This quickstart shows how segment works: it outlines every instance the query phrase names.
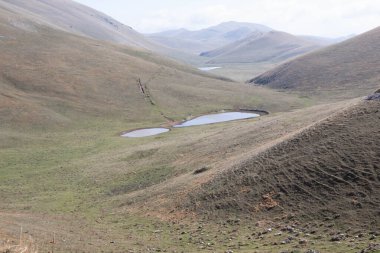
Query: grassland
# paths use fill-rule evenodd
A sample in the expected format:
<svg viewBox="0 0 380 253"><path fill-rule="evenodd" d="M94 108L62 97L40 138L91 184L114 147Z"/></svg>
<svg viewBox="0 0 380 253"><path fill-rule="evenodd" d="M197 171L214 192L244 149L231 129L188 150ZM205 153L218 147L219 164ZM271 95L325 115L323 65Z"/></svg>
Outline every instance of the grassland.
<svg viewBox="0 0 380 253"><path fill-rule="evenodd" d="M26 239L30 236L41 252L201 252L233 250L237 252L270 252L284 250L305 251L309 249L340 252L355 252L366 247L376 231L347 232L351 237L338 243L332 242L329 234L349 229L334 220L317 224L308 224L297 219L285 220L278 216L231 212L217 218L183 207L203 184L209 182L245 161L252 159L273 146L288 140L316 123L358 102L350 100L321 104L307 97L224 80L143 50L98 41L57 30L49 24L25 13L21 16L1 7L0 76L0 236L17 242L21 228ZM142 127L165 126L188 117L226 109L237 109L242 107L267 110L270 114L256 119L205 126L176 129L158 136L138 139L120 138L120 132ZM295 232L283 231L281 235L275 235L288 225L294 226ZM147 91L152 102L140 91L139 80ZM290 243L281 244L289 236L294 238ZM208 168L204 173L193 174L201 168ZM300 237L307 237L307 242L300 244ZM315 234L311 229L318 226Z"/></svg>
<svg viewBox="0 0 380 253"><path fill-rule="evenodd" d="M1 206L0 225L6 232L17 236L21 227L31 235L43 251L54 248L54 252L65 252L80 249L86 252L101 251L121 252L129 250L133 252L154 252L158 250L194 252L213 250L218 252L230 249L240 252L271 252L276 249L298 249L298 241L282 245L283 236L275 236L276 232L270 233L262 239L256 234L281 223L256 225L256 217L243 217L241 223L227 222L230 218L237 219L233 213L210 222L201 216L178 212L178 203L188 192L242 160L250 157L294 134L311 124L317 119L322 119L347 106L346 102L333 105L323 105L286 113L276 113L258 119L183 129L175 129L160 136L138 139L125 139L118 136L119 131L137 126L119 120L87 119L65 128L48 131L30 129L24 134L12 129L2 130L2 148L0 152L1 170ZM317 240L317 247L310 243L298 250L309 248L325 249L338 247L336 252L357 252L347 243L337 245L326 238ZM369 236L358 240L355 247L364 248ZM210 168L207 172L197 175L192 173L202 167ZM56 239L54 244L50 243L54 235Z"/></svg>

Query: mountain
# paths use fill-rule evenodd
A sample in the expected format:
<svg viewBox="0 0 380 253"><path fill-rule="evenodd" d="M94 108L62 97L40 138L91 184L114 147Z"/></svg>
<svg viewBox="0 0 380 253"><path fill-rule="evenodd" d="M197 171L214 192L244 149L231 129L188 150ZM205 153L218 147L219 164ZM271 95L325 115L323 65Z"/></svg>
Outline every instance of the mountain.
<svg viewBox="0 0 380 253"><path fill-rule="evenodd" d="M249 23L235 22L232 21L219 24L219 25L196 31L191 31L184 29L175 30L152 34L148 34L149 38L156 42L171 48L198 55L202 52L215 49L244 38L253 32L267 32L272 30L272 29L263 25Z"/></svg>
<svg viewBox="0 0 380 253"><path fill-rule="evenodd" d="M190 201L187 207L192 211L214 215L222 213L237 213L253 215L258 218L279 217L290 217L302 222L315 222L328 220L348 226L376 229L380 226L378 208L380 204L380 146L378 142L380 135L379 127L380 121L379 100L357 102L340 112L314 124L301 132L262 152L243 161L212 179L190 194Z"/></svg>
<svg viewBox="0 0 380 253"><path fill-rule="evenodd" d="M109 16L93 9L71 0L30 0L26 1L22 0L3 0L4 4L7 3L6 8L20 12L27 13L56 26L56 27L68 32L76 33L82 35L101 40L109 41L152 50L157 49L158 46L153 43L137 32L130 27L121 23Z"/></svg>
<svg viewBox="0 0 380 253"><path fill-rule="evenodd" d="M343 42L339 44L328 47L286 63L275 68L249 81L259 85L264 85L276 89L283 89L299 91L311 94L324 94L337 97L347 96L352 97L363 96L377 87L380 82L380 27Z"/></svg>
<svg viewBox="0 0 380 253"><path fill-rule="evenodd" d="M99 40L107 41L145 49L176 59L186 62L196 64L199 62L198 58L180 51L157 44L152 41L129 26L123 24L109 16L72 0L32 0L28 1L22 0L3 0L3 4L8 10L30 15L42 22L44 22L59 29L69 32Z"/></svg>
<svg viewBox="0 0 380 253"><path fill-rule="evenodd" d="M288 59L311 51L321 47L320 45L305 40L287 33L275 31L268 32L254 32L248 37L218 49L211 51L202 53L201 56L212 58L207 62L211 64L236 63L248 63L271 62L280 62Z"/></svg>
<svg viewBox="0 0 380 253"><path fill-rule="evenodd" d="M0 106L1 124L11 124L18 122L22 125L42 124L46 126L50 124L63 124L83 114L87 117L98 115L113 117L123 115L133 122L140 122L150 119L166 121L162 113L169 117L179 119L190 113L202 113L222 107L237 107L250 104L251 98L258 95L246 85L226 82L205 73L141 49L96 40L65 31L34 14L3 1L0 5L0 24L1 28L0 45L1 54L0 59ZM139 82L148 89L155 105L146 102L146 98L140 91ZM61 3L68 8L72 2L64 0L55 0L53 4ZM46 12L50 12L50 6L43 4ZM244 95L247 99L240 99Z"/></svg>

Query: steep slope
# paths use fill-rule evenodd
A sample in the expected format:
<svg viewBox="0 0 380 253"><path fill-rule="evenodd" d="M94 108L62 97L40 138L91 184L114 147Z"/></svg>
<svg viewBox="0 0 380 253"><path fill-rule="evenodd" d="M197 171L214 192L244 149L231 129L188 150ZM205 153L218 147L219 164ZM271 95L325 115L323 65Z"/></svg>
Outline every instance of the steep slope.
<svg viewBox="0 0 380 253"><path fill-rule="evenodd" d="M380 146L378 141L380 137L379 125L380 121L380 100L361 102L313 126L254 157L242 162L229 170L217 176L191 195L190 209L203 213L219 212L248 213L255 212L256 217L271 214L271 216L292 214L299 219L316 221L320 219L324 220L338 217L345 226L358 226L375 229L379 229L380 183Z"/></svg>
<svg viewBox="0 0 380 253"><path fill-rule="evenodd" d="M333 96L338 98L363 96L376 88L380 81L380 27L351 39L288 62L253 79L249 82L260 85L264 85L276 89L283 89L300 91L309 95L314 95Z"/></svg>
<svg viewBox="0 0 380 253"><path fill-rule="evenodd" d="M267 32L266 33L260 32L253 33L248 37L218 49L209 52L205 52L200 55L212 58L207 62L213 64L236 63L249 63L272 62L280 62L288 59L311 51L321 47L320 45L305 40L287 33L275 31Z"/></svg>
<svg viewBox="0 0 380 253"><path fill-rule="evenodd" d="M235 22L226 22L219 25L196 31L191 31L184 29L169 31L148 35L152 40L163 45L189 53L195 54L197 55L205 51L212 50L244 38L253 32L267 32L272 30L271 28L258 24Z"/></svg>
<svg viewBox="0 0 380 253"><path fill-rule="evenodd" d="M48 22L66 31L86 36L97 39L126 44L132 46L153 50L159 47L137 32L130 27L119 22L107 15L85 6L71 0L31 0L27 1L23 0L4 0L2 1L9 4L5 6L11 10L28 13Z"/></svg>

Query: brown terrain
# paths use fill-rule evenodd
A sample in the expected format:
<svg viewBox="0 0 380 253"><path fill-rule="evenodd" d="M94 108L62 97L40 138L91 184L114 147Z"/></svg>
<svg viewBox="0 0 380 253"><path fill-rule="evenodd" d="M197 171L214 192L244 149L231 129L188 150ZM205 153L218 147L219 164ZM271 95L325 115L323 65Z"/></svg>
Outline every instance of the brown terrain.
<svg viewBox="0 0 380 253"><path fill-rule="evenodd" d="M106 42L110 38L98 38L65 28L70 22L67 13L80 17L88 15L88 9L66 0L36 0L32 1L0 1L0 252L291 252L339 252L343 253L374 252L379 249L380 163L379 139L380 107L378 78L377 52L368 52L377 48L378 29L341 44L289 62L287 66L319 55L327 65L322 68L312 61L298 65L307 75L306 67L336 77L330 80L333 91L320 99L309 84L280 91L265 87L233 82L203 72L140 48ZM173 122L212 112L235 110L240 108L265 110L270 113L254 119L179 129L172 127L169 133L145 138L121 138L120 133L131 129L162 126L169 127ZM89 31L103 30L104 22L94 22L90 14L93 26ZM342 60L343 71L330 72ZM348 51L358 53L354 56L344 56ZM59 17L41 15L45 11ZM307 80L297 72L297 80ZM336 88L343 82L344 91ZM60 12L61 5L68 9ZM334 56L332 61L326 54Z"/></svg>
<svg viewBox="0 0 380 253"><path fill-rule="evenodd" d="M310 95L316 95L320 98L324 97L341 99L345 97L352 97L364 96L370 93L377 88L380 82L380 46L379 42L380 38L380 27L373 30L338 44L314 52L283 64L251 80L250 83L253 83L277 89L295 91Z"/></svg>
<svg viewBox="0 0 380 253"><path fill-rule="evenodd" d="M222 212L228 212L252 214L259 217L271 215L294 215L297 219L315 222L338 218L341 225L376 230L380 228L380 214L379 210L380 200L380 147L379 143L380 105L380 100L358 102L358 103L304 130L300 133L234 166L229 170L217 176L209 182L202 185L201 189L191 195L190 209L201 213L205 212L214 215Z"/></svg>

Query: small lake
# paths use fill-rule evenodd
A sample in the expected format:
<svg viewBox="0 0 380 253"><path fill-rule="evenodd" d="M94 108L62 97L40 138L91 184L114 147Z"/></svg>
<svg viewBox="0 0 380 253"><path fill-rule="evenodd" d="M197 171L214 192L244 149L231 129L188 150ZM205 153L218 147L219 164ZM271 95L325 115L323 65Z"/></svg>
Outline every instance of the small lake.
<svg viewBox="0 0 380 253"><path fill-rule="evenodd" d="M224 122L243 119L247 119L259 117L260 115L255 113L239 112L227 112L225 113L221 113L205 115L203 116L197 117L191 120L186 121L180 124L175 125L174 127L177 128L187 127L194 126L211 124Z"/></svg>
<svg viewBox="0 0 380 253"><path fill-rule="evenodd" d="M121 136L123 137L136 138L152 136L167 132L171 131L170 130L166 128L149 128L145 129L141 129L129 132L122 135Z"/></svg>
<svg viewBox="0 0 380 253"><path fill-rule="evenodd" d="M197 69L200 69L198 70L205 71L209 71L222 68L223 67L201 67Z"/></svg>

